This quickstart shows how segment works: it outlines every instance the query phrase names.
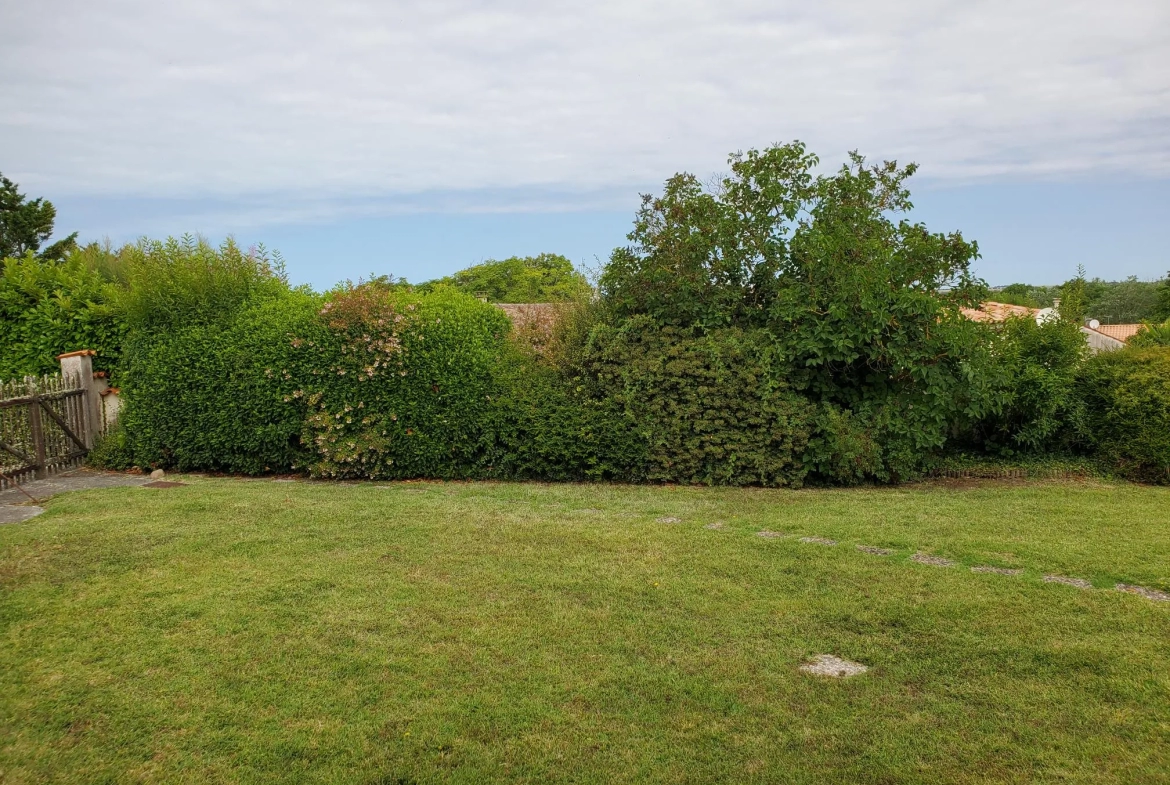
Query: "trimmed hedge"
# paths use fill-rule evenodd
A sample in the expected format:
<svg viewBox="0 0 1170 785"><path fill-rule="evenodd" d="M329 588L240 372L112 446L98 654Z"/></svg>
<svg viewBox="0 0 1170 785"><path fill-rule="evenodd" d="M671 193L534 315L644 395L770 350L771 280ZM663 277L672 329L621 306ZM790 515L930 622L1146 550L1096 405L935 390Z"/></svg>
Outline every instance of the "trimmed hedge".
<svg viewBox="0 0 1170 785"><path fill-rule="evenodd" d="M1085 405L1085 417L1082 432L1085 443L1119 475L1141 481L1170 484L1170 348L1123 349L1099 354L1083 364L1077 378L1077 390Z"/></svg>
<svg viewBox="0 0 1170 785"><path fill-rule="evenodd" d="M601 327L593 335L593 357L587 364L600 398L620 408L647 446L645 477L649 481L735 485L800 486L808 471L802 459L812 429L813 407L784 384L783 368L766 331L726 328L696 337L689 331L670 327L656 328L649 318L626 319L621 328Z"/></svg>

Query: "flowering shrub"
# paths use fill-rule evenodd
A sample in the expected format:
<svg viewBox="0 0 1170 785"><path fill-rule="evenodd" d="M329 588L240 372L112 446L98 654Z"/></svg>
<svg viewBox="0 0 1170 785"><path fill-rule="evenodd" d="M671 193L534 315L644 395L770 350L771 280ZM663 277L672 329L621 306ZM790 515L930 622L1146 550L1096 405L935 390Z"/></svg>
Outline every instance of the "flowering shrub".
<svg viewBox="0 0 1170 785"><path fill-rule="evenodd" d="M307 450L302 466L317 476L344 478L463 477L475 471L487 413L492 407L501 355L507 348L508 318L496 308L448 288L421 295L377 281L337 291L322 307L312 328L290 339L299 386L285 394L286 402L302 404L305 413L302 441Z"/></svg>

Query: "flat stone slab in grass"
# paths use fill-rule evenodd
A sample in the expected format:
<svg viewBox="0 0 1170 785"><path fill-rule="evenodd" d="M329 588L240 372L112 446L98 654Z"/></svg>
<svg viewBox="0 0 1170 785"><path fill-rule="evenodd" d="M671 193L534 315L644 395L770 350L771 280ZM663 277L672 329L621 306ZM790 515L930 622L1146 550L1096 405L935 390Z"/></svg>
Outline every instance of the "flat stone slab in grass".
<svg viewBox="0 0 1170 785"><path fill-rule="evenodd" d="M757 532L757 536L764 538L782 538L788 535L783 534L785 533L766 530Z"/></svg>
<svg viewBox="0 0 1170 785"><path fill-rule="evenodd" d="M827 546L834 546L838 544L838 542L834 540L820 537L801 537L800 542L811 544L817 544Z"/></svg>
<svg viewBox="0 0 1170 785"><path fill-rule="evenodd" d="M1153 601L1170 601L1170 593L1122 583L1117 583L1115 589L1119 591L1137 595Z"/></svg>
<svg viewBox="0 0 1170 785"><path fill-rule="evenodd" d="M681 523L682 521L680 518L672 516L664 516L656 519L657 522L662 523L672 524Z"/></svg>
<svg viewBox="0 0 1170 785"><path fill-rule="evenodd" d="M98 471L84 468L61 473L45 479L22 483L24 490L41 501L57 494L70 491L141 485L148 481L147 476L121 473ZM30 500L20 489L13 487L0 492L0 505L21 505Z"/></svg>
<svg viewBox="0 0 1170 785"><path fill-rule="evenodd" d="M892 555L894 552L893 550L874 546L862 545L857 545L856 549L860 551L871 555L886 556Z"/></svg>
<svg viewBox="0 0 1170 785"><path fill-rule="evenodd" d="M705 529L714 530L721 530L726 528L726 524L722 522L714 522L704 526Z"/></svg>
<svg viewBox="0 0 1170 785"><path fill-rule="evenodd" d="M971 572L977 573L1000 574L998 575L1016 576L1023 573L1023 569L1015 569L981 565L971 567Z"/></svg>
<svg viewBox="0 0 1170 785"><path fill-rule="evenodd" d="M29 505L19 506L14 505L10 506L0 506L0 524L13 524L22 522L38 515L45 511L42 507Z"/></svg>
<svg viewBox="0 0 1170 785"><path fill-rule="evenodd" d="M865 673L868 669L867 666L832 655L818 655L808 662L801 665L798 670L814 675L835 678L845 678Z"/></svg>
<svg viewBox="0 0 1170 785"><path fill-rule="evenodd" d="M915 562L926 565L944 567L951 567L956 565L956 562L945 558L922 553L916 553L909 558Z"/></svg>
<svg viewBox="0 0 1170 785"><path fill-rule="evenodd" d="M1092 585L1090 581L1084 579L1053 575L1045 575L1042 580L1047 583L1054 583L1071 586L1082 589L1091 589Z"/></svg>
<svg viewBox="0 0 1170 785"><path fill-rule="evenodd" d="M163 480L158 480L145 483L140 487L146 488L159 489L171 488L183 486L187 484L182 482Z"/></svg>

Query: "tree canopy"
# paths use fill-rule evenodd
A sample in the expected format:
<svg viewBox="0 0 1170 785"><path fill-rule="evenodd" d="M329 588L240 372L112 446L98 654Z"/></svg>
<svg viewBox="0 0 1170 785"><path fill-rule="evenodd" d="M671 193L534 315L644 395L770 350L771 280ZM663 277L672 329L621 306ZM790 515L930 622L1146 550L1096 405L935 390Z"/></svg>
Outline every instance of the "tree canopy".
<svg viewBox="0 0 1170 785"><path fill-rule="evenodd" d="M534 257L513 257L503 260L490 260L460 271L451 276L421 284L418 289L425 291L441 286L449 286L468 294L486 298L489 302L507 303L565 302L589 295L591 289L589 283L567 257L555 254L543 253Z"/></svg>
<svg viewBox="0 0 1170 785"><path fill-rule="evenodd" d="M30 252L37 253L44 259L59 260L76 248L76 232L42 250L41 246L53 235L56 210L52 203L42 198L28 200L25 195L19 192L17 184L0 173L0 258L21 257Z"/></svg>

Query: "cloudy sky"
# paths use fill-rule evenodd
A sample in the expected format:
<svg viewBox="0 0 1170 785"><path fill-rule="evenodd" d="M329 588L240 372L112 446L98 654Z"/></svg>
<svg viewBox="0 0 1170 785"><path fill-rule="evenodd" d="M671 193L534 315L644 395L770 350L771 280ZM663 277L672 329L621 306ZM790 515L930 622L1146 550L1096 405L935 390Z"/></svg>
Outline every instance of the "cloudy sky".
<svg viewBox="0 0 1170 785"><path fill-rule="evenodd" d="M413 2L42 0L0 5L0 169L31 194L48 196L60 207L59 229L116 241L190 231L276 246L287 257L292 278L319 286L373 272L423 279L490 257L553 251L589 264L623 241L639 191L653 190L672 172L717 173L730 151L800 138L834 167L850 149L922 165L914 189L921 219L937 230L962 229L985 249L979 270L992 282L1064 280L1083 262L1091 274L1153 278L1170 268L1162 231L1170 220L1170 4L1162 0L970 0L930 2L758 2L754 0Z"/></svg>

